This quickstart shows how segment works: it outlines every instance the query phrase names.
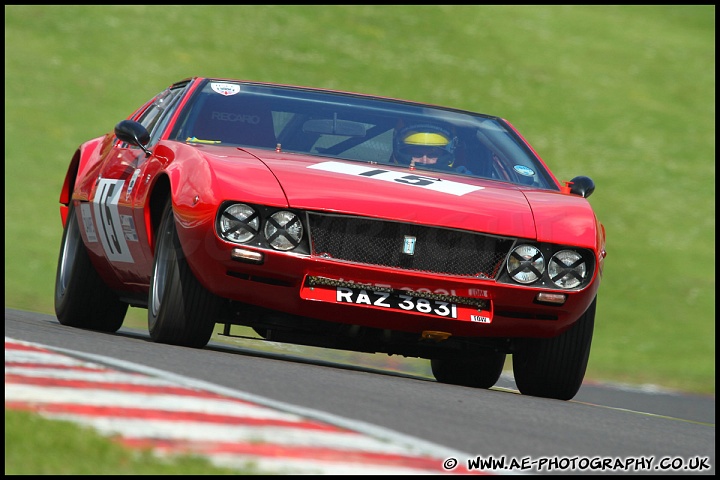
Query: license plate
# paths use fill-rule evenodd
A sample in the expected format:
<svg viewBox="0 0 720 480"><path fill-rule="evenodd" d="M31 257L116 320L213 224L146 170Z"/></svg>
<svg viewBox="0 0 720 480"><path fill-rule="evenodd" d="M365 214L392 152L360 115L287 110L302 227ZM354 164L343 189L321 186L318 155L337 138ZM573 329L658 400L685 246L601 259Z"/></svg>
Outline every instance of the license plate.
<svg viewBox="0 0 720 480"><path fill-rule="evenodd" d="M457 305L453 303L417 297L394 292L379 292L367 289L358 289L338 286L336 289L336 303L347 303L372 306L384 308L408 311L449 318L457 319Z"/></svg>
<svg viewBox="0 0 720 480"><path fill-rule="evenodd" d="M411 292L401 288L395 289L385 286L378 288L368 284L358 284L354 282L309 275L300 291L300 297L306 300L316 301L378 309L384 309L416 315L425 315L437 318L441 318L478 323L491 324L493 319L492 304L486 293L481 297L477 297L478 293L476 290L464 292L469 296L465 297L450 296L448 292L425 295L422 291L415 291Z"/></svg>

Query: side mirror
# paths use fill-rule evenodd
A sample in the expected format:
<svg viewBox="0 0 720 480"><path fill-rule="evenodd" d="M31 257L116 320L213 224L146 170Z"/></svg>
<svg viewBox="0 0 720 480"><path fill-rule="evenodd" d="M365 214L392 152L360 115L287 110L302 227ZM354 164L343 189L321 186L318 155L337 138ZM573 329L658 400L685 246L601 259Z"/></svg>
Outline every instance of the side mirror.
<svg viewBox="0 0 720 480"><path fill-rule="evenodd" d="M589 197L593 193L595 189L595 185L592 179L586 176L578 176L573 178L570 182L570 193L581 196L585 198Z"/></svg>
<svg viewBox="0 0 720 480"><path fill-rule="evenodd" d="M130 120L123 120L116 125L114 131L115 134L121 141L140 147L148 156L152 154L146 147L146 146L150 140L150 134L144 126L138 122Z"/></svg>

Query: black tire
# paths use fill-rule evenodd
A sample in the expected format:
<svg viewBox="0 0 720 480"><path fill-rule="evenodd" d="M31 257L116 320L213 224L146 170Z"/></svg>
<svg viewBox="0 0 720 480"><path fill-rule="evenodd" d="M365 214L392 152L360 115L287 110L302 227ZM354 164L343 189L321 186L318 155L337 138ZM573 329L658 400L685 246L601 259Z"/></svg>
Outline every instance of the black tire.
<svg viewBox="0 0 720 480"><path fill-rule="evenodd" d="M502 372L507 354L488 350L480 350L474 357L436 358L431 360L431 367L433 374L438 382L487 389L495 385Z"/></svg>
<svg viewBox="0 0 720 480"><path fill-rule="evenodd" d="M545 339L528 339L518 352L513 354L513 369L516 384L521 394L563 400L570 400L576 395L584 378L589 358L593 333L597 298L595 298L589 307L572 327L557 337Z"/></svg>
<svg viewBox="0 0 720 480"><path fill-rule="evenodd" d="M172 203L169 199L162 216L156 239L155 255L148 299L148 327L151 338L154 342L199 348L205 347L212 335L220 300L204 288L195 277L188 265L177 235L172 207Z"/></svg>
<svg viewBox="0 0 720 480"><path fill-rule="evenodd" d="M105 285L92 264L82 239L74 205L71 202L62 238L56 275L54 301L56 316L62 325L105 332L116 332L122 325L129 305L119 300L118 296Z"/></svg>

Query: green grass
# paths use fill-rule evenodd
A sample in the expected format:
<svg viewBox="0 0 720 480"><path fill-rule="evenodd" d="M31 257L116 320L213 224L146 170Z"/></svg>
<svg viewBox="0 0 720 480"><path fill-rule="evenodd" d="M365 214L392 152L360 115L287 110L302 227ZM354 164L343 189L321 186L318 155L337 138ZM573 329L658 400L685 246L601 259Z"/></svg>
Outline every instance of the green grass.
<svg viewBox="0 0 720 480"><path fill-rule="evenodd" d="M591 379L653 384L690 391L715 394L715 6L414 6L411 10L404 6L5 6L5 304L9 307L52 314L54 276L62 231L58 211L58 194L73 150L83 141L106 132L138 106L172 82L193 75L220 76L351 90L424 101L500 115L514 123L562 180L581 174L593 177L598 188L590 200L608 231L608 258L599 297L596 330L588 373ZM133 311L130 322L143 315Z"/></svg>

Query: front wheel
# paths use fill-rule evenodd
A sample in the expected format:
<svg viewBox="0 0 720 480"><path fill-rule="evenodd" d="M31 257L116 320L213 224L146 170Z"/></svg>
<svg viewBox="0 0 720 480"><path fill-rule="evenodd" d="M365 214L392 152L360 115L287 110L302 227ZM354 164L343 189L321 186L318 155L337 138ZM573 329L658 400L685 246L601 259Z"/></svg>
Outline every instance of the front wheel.
<svg viewBox="0 0 720 480"><path fill-rule="evenodd" d="M436 358L431 360L431 367L433 374L438 382L487 389L495 385L502 372L506 357L505 353L488 350L481 350L471 357Z"/></svg>
<svg viewBox="0 0 720 480"><path fill-rule="evenodd" d="M54 302L56 316L61 324L73 327L108 332L115 332L122 326L128 307L127 303L121 301L118 297L102 280L92 264L80 233L75 206L71 202L63 234L56 275Z"/></svg>
<svg viewBox="0 0 720 480"><path fill-rule="evenodd" d="M593 333L597 298L595 298L589 307L571 328L556 337L544 339L528 339L518 352L513 354L513 368L516 384L521 394L563 400L569 400L575 396L581 385L587 368Z"/></svg>
<svg viewBox="0 0 720 480"><path fill-rule="evenodd" d="M148 301L148 327L151 338L154 342L201 348L206 345L212 335L220 300L201 285L192 272L187 262L176 231L172 206L172 202L168 200L157 233L155 255Z"/></svg>

